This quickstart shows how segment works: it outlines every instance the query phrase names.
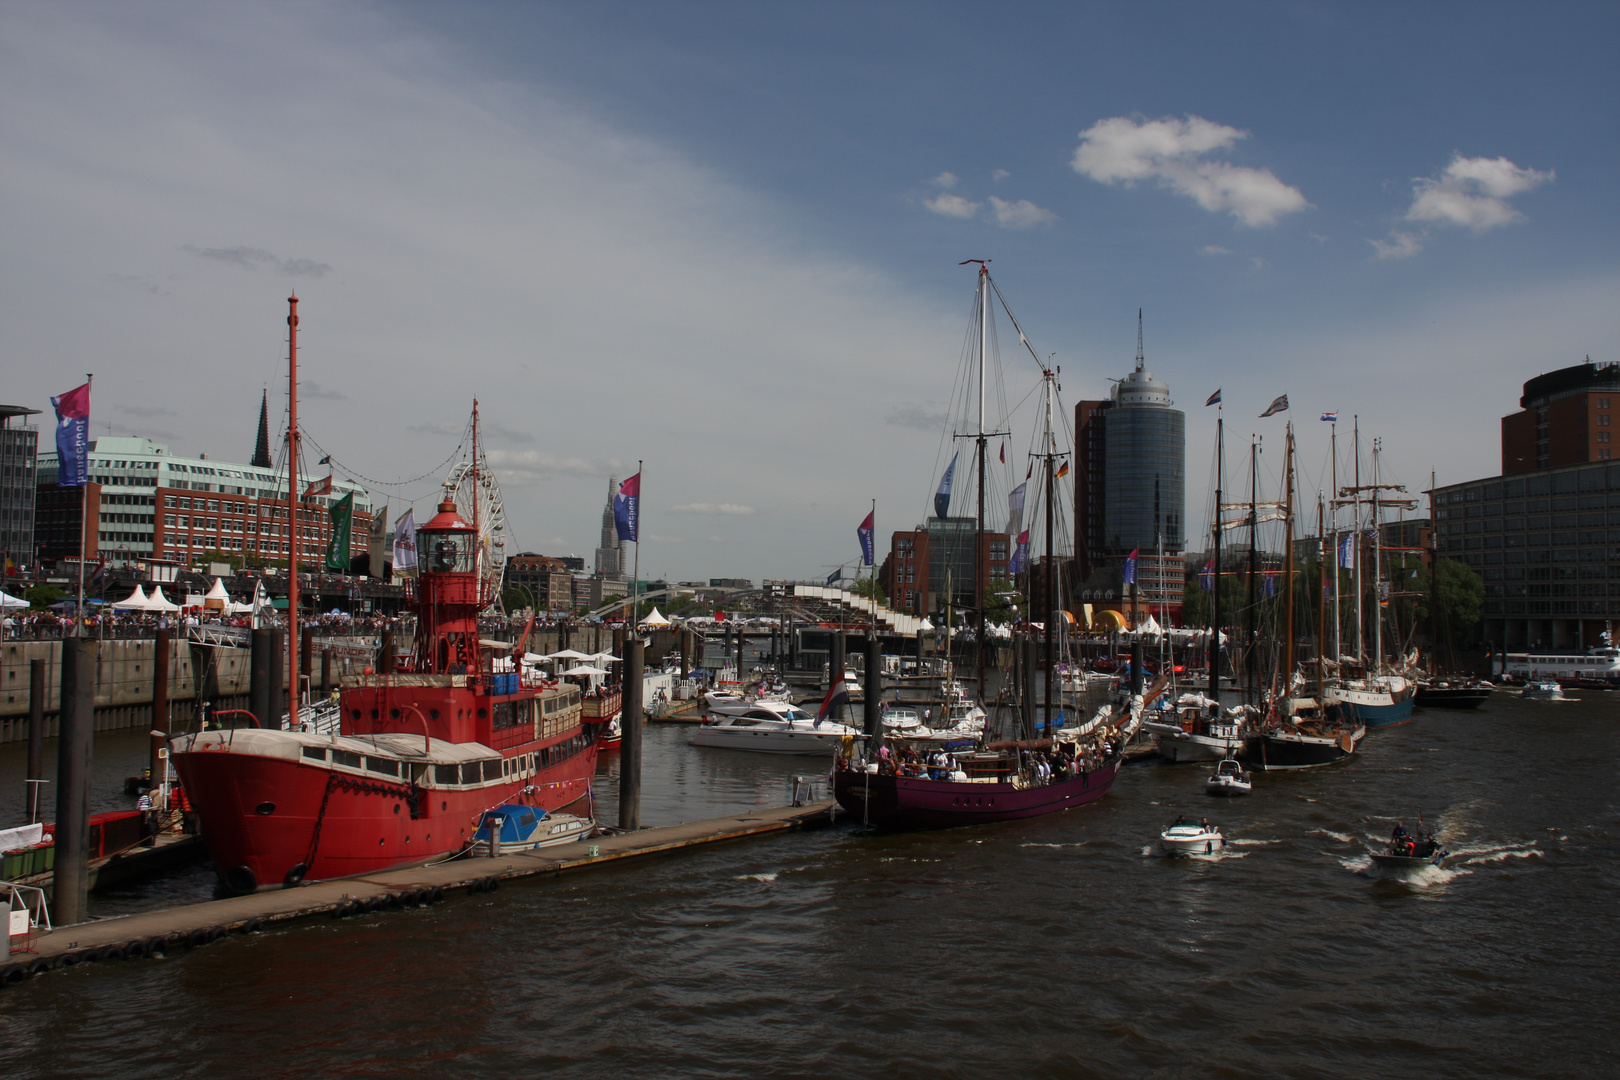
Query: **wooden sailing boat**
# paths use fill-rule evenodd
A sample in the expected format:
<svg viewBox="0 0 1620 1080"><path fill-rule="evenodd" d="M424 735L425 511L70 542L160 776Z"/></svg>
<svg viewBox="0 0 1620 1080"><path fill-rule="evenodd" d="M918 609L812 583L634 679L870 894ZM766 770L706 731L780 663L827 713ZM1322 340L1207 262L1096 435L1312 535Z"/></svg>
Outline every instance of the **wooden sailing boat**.
<svg viewBox="0 0 1620 1080"><path fill-rule="evenodd" d="M1140 722L1140 703L1123 717L1100 717L1047 738L1031 739L1033 693L1025 695L1024 738L990 741L969 752L957 754L951 766L904 762L884 753L879 741L868 746L869 757L841 753L834 770L834 794L841 806L866 824L886 828L928 828L992 822L1043 815L1094 801L1107 793L1123 762L1122 749ZM977 667L981 695L985 685L985 485L987 436L984 413L985 365L991 326L992 293L1000 299L984 262L970 259L979 266L975 308L978 405L976 430L961 437L975 440L979 489L976 528ZM1019 338L1047 376L1051 375L1019 329ZM1056 612L1047 615L1048 635Z"/></svg>

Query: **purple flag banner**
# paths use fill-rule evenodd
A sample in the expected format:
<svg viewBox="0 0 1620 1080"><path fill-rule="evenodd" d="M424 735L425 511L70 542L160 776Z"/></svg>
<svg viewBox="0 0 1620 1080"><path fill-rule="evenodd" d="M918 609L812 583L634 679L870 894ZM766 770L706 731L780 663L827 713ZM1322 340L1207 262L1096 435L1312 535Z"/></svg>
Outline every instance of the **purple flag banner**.
<svg viewBox="0 0 1620 1080"><path fill-rule="evenodd" d="M621 541L638 542L639 526L639 500L640 472L623 481L613 501L613 509L617 538Z"/></svg>
<svg viewBox="0 0 1620 1080"><path fill-rule="evenodd" d="M1123 584L1137 584L1137 562L1139 549L1134 549L1125 560L1123 576Z"/></svg>
<svg viewBox="0 0 1620 1080"><path fill-rule="evenodd" d="M88 481L88 436L90 405L90 383L83 385L51 399L57 415L56 442L59 460L57 485L62 486L84 486Z"/></svg>
<svg viewBox="0 0 1620 1080"><path fill-rule="evenodd" d="M858 528L857 533L862 553L862 565L870 566L874 565L874 540L875 512L870 512Z"/></svg>

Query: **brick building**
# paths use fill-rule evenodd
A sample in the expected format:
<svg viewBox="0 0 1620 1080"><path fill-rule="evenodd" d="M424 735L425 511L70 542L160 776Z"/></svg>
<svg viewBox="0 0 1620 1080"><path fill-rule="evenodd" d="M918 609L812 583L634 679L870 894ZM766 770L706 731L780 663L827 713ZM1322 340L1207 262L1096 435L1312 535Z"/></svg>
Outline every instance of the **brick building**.
<svg viewBox="0 0 1620 1080"><path fill-rule="evenodd" d="M1006 532L985 532L983 558L975 578L974 566L977 553L977 520L969 517L932 518L910 531L892 533L891 550L885 562L887 573L883 583L891 609L925 616L943 608L948 579L954 605L971 609L979 605L980 588L1006 580L1010 546Z"/></svg>
<svg viewBox="0 0 1620 1080"><path fill-rule="evenodd" d="M1589 362L1537 376L1524 384L1520 411L1501 418L1502 473L1510 475L1612 458L1614 403L1620 399L1620 364L1595 364Z"/></svg>
<svg viewBox="0 0 1620 1080"><path fill-rule="evenodd" d="M574 575L564 559L525 552L508 559L505 565L505 578L503 591L522 590L526 595L525 604L541 611L572 611L575 607Z"/></svg>

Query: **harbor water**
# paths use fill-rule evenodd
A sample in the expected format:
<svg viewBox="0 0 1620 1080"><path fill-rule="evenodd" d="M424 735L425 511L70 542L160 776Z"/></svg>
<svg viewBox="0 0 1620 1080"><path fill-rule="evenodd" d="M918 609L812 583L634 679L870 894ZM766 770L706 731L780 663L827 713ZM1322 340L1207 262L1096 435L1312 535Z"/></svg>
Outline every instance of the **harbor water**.
<svg viewBox="0 0 1620 1080"><path fill-rule="evenodd" d="M1615 761L1620 760L1620 694L1574 690L1571 703L1530 703L1502 694L1479 712L1420 711L1414 723L1370 735L1356 758L1327 770L1257 776L1252 796L1220 802L1201 793L1205 767L1148 762L1128 767L1101 803L1043 819L935 833L865 835L846 824L504 888L419 911L293 926L162 959L88 964L0 990L0 1076L360 1076L737 1077L1587 1077L1620 1071L1620 936L1613 932L1620 863ZM684 725L648 727L643 821L654 825L785 803L793 775L817 776L821 763L686 747ZM1378 877L1366 855L1400 819L1413 829L1421 813L1455 855L1446 867L1395 880ZM1163 859L1155 836L1178 813L1212 818L1231 844L1213 858ZM97 901L99 915L154 901L150 890ZM612 766L598 782L599 816L616 818ZM22 768L6 747L0 777L10 791ZM110 779L118 738L97 742Z"/></svg>

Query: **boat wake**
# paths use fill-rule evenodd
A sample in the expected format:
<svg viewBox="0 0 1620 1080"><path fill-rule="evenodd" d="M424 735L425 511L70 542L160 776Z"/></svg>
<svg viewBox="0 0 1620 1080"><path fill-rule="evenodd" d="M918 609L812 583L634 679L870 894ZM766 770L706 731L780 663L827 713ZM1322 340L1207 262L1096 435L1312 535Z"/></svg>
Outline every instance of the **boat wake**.
<svg viewBox="0 0 1620 1080"><path fill-rule="evenodd" d="M1266 846L1283 844L1285 841L1281 839L1231 838L1227 840L1227 846Z"/></svg>
<svg viewBox="0 0 1620 1080"><path fill-rule="evenodd" d="M1463 848L1454 853L1459 856L1469 856L1461 859L1461 865L1481 865L1506 862L1513 859L1540 858L1545 857L1546 852L1532 843L1528 845L1516 845L1497 847Z"/></svg>
<svg viewBox="0 0 1620 1080"><path fill-rule="evenodd" d="M745 881L774 882L777 878L780 871L769 872L750 874L736 875L732 880Z"/></svg>
<svg viewBox="0 0 1620 1080"><path fill-rule="evenodd" d="M1327 829L1319 828L1314 828L1308 831L1315 834L1323 835L1342 843L1349 844L1355 842L1355 838L1347 834Z"/></svg>

